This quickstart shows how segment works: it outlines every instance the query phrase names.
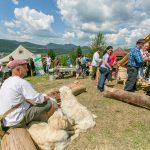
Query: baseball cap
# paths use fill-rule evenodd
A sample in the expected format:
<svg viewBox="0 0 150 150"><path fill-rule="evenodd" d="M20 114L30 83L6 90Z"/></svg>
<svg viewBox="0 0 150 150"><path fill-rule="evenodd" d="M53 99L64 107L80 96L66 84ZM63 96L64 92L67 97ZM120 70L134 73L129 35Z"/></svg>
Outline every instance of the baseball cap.
<svg viewBox="0 0 150 150"><path fill-rule="evenodd" d="M27 61L23 59L14 59L8 66L11 70L17 67L17 66L27 64Z"/></svg>

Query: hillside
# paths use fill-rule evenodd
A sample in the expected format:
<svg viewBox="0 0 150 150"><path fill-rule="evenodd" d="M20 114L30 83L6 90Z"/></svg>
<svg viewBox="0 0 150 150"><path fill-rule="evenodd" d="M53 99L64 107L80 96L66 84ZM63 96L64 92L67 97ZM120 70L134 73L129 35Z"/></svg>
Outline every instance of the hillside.
<svg viewBox="0 0 150 150"><path fill-rule="evenodd" d="M56 54L64 54L73 49L76 49L78 46L71 44L60 44L50 43L46 45L40 45L28 42L21 42L13 40L0 39L0 52L10 53L11 52L15 49L20 45L24 46L26 48L32 52L37 53L48 53L46 52L50 49L54 50ZM82 47L85 49L88 49L88 47L86 46Z"/></svg>

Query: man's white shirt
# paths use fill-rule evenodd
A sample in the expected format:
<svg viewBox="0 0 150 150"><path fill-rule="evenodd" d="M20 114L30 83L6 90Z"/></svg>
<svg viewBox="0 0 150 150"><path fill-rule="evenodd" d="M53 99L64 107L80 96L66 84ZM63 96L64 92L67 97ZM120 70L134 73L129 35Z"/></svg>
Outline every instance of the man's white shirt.
<svg viewBox="0 0 150 150"><path fill-rule="evenodd" d="M18 108L6 116L4 120L3 119L4 126L12 126L17 124L21 122L23 119L26 113L26 111L30 106L30 104L25 100L30 100L36 103L43 103L44 101L44 95L35 91L29 82L17 76L15 76L7 78L0 89L0 115L2 115L7 111L18 104L21 104Z"/></svg>
<svg viewBox="0 0 150 150"><path fill-rule="evenodd" d="M46 59L46 63L47 65L51 65L51 57L47 57Z"/></svg>
<svg viewBox="0 0 150 150"><path fill-rule="evenodd" d="M92 65L93 66L98 67L99 66L101 61L102 61L102 58L101 60L98 52L95 52L93 56Z"/></svg>

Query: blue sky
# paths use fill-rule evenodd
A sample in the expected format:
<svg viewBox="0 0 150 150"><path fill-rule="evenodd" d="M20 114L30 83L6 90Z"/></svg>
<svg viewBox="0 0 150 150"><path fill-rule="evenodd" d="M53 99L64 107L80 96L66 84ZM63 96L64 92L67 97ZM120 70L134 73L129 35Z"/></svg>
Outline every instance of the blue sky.
<svg viewBox="0 0 150 150"><path fill-rule="evenodd" d="M91 40L93 39L98 32L103 32L107 45L112 45L117 48L118 47L129 47L135 44L135 43L138 38L142 38L150 33L149 23L150 25L150 5L149 0L117 0L112 2L112 0L59 0L0 0L0 39L6 39L31 42L39 44L58 43L64 44L68 43L72 43L78 45L90 45Z"/></svg>

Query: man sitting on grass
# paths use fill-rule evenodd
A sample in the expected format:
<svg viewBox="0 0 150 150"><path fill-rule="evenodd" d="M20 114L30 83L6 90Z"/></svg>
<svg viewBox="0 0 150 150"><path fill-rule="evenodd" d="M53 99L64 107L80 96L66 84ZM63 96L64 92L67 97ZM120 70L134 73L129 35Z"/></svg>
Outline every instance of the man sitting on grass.
<svg viewBox="0 0 150 150"><path fill-rule="evenodd" d="M24 127L29 123L34 120L35 121L41 121L41 119L45 118L44 122L45 120L46 122L51 115L52 115L55 110L57 106L57 103L54 107L54 102L45 94L38 93L38 92L34 90L30 83L24 79L23 79L27 74L28 69L27 66L27 62L24 60L14 60L9 64L9 68L10 68L12 72L12 76L5 80L0 90L0 116L4 116L2 120L1 119L3 129L8 129L9 127L13 128L20 127ZM13 110L11 109L15 107L17 107ZM8 112L10 112L6 115L3 115L7 113Z"/></svg>

